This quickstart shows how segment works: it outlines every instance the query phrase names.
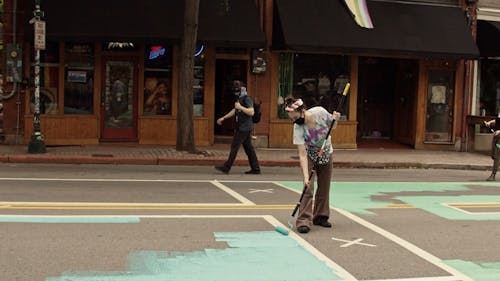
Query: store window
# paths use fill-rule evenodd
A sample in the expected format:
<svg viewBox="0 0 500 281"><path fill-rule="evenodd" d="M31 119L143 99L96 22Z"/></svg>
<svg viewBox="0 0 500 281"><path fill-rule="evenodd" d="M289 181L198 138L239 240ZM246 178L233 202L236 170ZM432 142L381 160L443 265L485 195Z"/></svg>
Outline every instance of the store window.
<svg viewBox="0 0 500 281"><path fill-rule="evenodd" d="M65 44L65 67L64 110L64 114L93 114L94 88L94 51L93 44L89 43L68 43Z"/></svg>
<svg viewBox="0 0 500 281"><path fill-rule="evenodd" d="M193 116L204 116L204 88L205 54L205 47L202 43L198 43L196 49L194 56L195 56L194 60L193 87Z"/></svg>
<svg viewBox="0 0 500 281"><path fill-rule="evenodd" d="M428 76L427 110L426 117L426 121L425 142L433 143L448 143L452 142L453 124L454 114L453 110L454 104L454 71L437 71L429 71Z"/></svg>
<svg viewBox="0 0 500 281"><path fill-rule="evenodd" d="M56 42L46 42L46 50L40 52L40 75L39 79L40 83L40 114L58 114L58 94L59 72L59 44ZM30 88L30 112L34 113L35 104L34 93L34 87ZM31 55L31 74L32 80L30 84L34 85L34 79L35 75L34 70L35 60L33 51Z"/></svg>
<svg viewBox="0 0 500 281"><path fill-rule="evenodd" d="M480 115L488 115L492 116L497 115L500 110L500 60L492 59L485 59L481 61L480 100Z"/></svg>
<svg viewBox="0 0 500 281"><path fill-rule="evenodd" d="M0 34L3 34L3 11L4 1L2 0L0 0ZM0 51L3 50L3 36L0 36Z"/></svg>
<svg viewBox="0 0 500 281"><path fill-rule="evenodd" d="M292 96L302 99L308 108L316 106L322 106L330 112L337 110L341 113L341 120L347 120L348 112L348 99L344 99L341 107L338 106L342 99L342 93L345 86L349 82L350 66L350 58L347 56L284 53L280 55L278 97L278 117L284 119L288 118L283 106L284 99L288 96Z"/></svg>
<svg viewBox="0 0 500 281"><path fill-rule="evenodd" d="M144 104L143 109L144 115L172 115L172 65L173 59L172 48L169 46L150 44L146 46L144 58L144 63L145 67L144 74Z"/></svg>

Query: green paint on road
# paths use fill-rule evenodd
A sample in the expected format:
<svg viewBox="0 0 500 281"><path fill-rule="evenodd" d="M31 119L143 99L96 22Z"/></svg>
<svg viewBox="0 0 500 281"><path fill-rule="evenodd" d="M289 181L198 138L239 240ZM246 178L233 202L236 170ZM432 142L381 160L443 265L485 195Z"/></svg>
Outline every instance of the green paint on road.
<svg viewBox="0 0 500 281"><path fill-rule="evenodd" d="M396 203L393 201L374 201L373 196L378 196L385 195L389 193L412 192L424 192L467 191L471 185L492 186L500 188L500 184L496 183L474 183L470 182L464 183L456 183L444 182L440 183L426 182L332 182L330 194L330 204L344 210L363 215L376 215L369 209L384 208L387 204ZM281 182L282 185L302 192L303 182Z"/></svg>
<svg viewBox="0 0 500 281"><path fill-rule="evenodd" d="M268 232L245 232L215 233L216 241L227 242L229 249L207 249L203 251L186 253L157 251L141 251L131 253L128 257L128 264L126 272L90 273L65 273L59 277L48 277L46 281L183 281L242 281L246 280L261 281L280 281L284 280L293 281L313 280L317 281L328 280L333 281L342 279L322 261L305 249L295 240L289 236L284 236L274 231Z"/></svg>
<svg viewBox="0 0 500 281"><path fill-rule="evenodd" d="M0 223L52 223L56 224L79 223L139 223L141 218L137 217L128 217L106 216L36 216L0 215Z"/></svg>
<svg viewBox="0 0 500 281"><path fill-rule="evenodd" d="M477 263L459 260L443 260L446 264L458 270L474 280L475 281L496 281L500 280L500 263L497 262L493 263Z"/></svg>

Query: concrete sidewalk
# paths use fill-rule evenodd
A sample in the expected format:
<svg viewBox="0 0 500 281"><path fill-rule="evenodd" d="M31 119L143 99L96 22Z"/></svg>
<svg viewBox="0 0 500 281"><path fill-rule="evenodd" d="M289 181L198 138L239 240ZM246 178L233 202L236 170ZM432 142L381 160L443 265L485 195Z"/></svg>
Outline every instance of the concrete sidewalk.
<svg viewBox="0 0 500 281"><path fill-rule="evenodd" d="M0 145L0 162L9 163L60 163L83 164L138 164L161 165L220 165L227 159L229 152L229 144L224 144L207 147L198 147L200 154L194 154L178 151L173 146L125 144L101 144L97 145L67 146L57 146L47 147L47 154L27 154L27 145ZM488 155L477 153L404 149L356 149L352 150L334 150L334 167L341 168L429 168L452 169L481 170L491 170L492 160ZM298 166L298 155L296 149L281 149L259 148L256 153L262 166ZM248 165L246 155L241 147L235 165Z"/></svg>

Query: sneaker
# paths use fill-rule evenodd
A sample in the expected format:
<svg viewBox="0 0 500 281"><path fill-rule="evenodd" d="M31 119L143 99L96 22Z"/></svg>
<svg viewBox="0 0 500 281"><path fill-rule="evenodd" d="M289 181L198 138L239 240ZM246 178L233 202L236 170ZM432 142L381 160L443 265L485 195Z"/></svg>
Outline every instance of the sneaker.
<svg viewBox="0 0 500 281"><path fill-rule="evenodd" d="M491 174L489 178L486 179L486 181L497 181L495 179L495 175L493 174Z"/></svg>
<svg viewBox="0 0 500 281"><path fill-rule="evenodd" d="M327 228L331 228L332 226L332 224L325 218L318 218L320 219L313 220L313 224L316 225L317 225Z"/></svg>
<svg viewBox="0 0 500 281"><path fill-rule="evenodd" d="M259 170L248 170L250 171L245 171L245 174L261 174L261 171Z"/></svg>
<svg viewBox="0 0 500 281"><path fill-rule="evenodd" d="M227 167L223 166L215 166L215 169L225 174L228 174L229 173L229 169Z"/></svg>
<svg viewBox="0 0 500 281"><path fill-rule="evenodd" d="M304 234L309 232L310 230L311 229L307 226L299 226L297 229L298 232L300 233L304 233Z"/></svg>

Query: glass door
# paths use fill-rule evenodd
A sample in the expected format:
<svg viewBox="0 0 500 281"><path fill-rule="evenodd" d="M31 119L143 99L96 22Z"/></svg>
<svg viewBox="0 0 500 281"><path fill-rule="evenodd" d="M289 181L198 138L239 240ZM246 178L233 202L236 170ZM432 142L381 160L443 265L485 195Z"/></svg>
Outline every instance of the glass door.
<svg viewBox="0 0 500 281"><path fill-rule="evenodd" d="M137 74L136 67L137 63L132 59L128 58L124 59L105 57L103 60L103 80L101 100L101 141L132 141L137 140Z"/></svg>
<svg viewBox="0 0 500 281"><path fill-rule="evenodd" d="M446 70L433 70L428 72L428 76L427 105L426 123L425 138L424 142L431 143L452 143L453 139L454 101L454 87L455 83L454 78L454 72Z"/></svg>

